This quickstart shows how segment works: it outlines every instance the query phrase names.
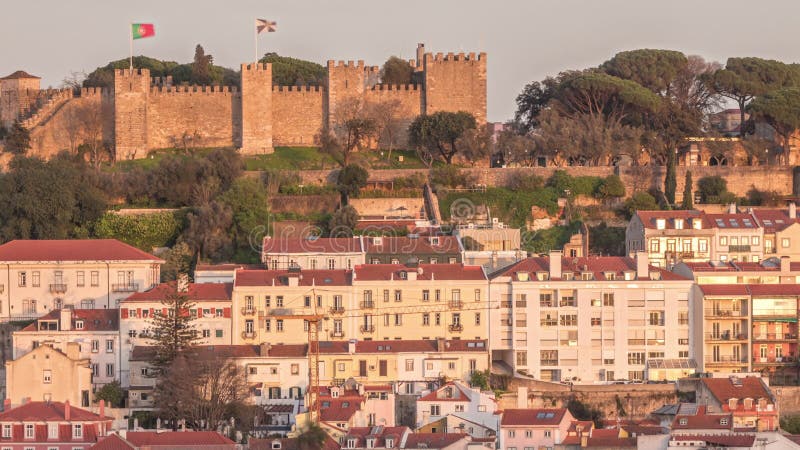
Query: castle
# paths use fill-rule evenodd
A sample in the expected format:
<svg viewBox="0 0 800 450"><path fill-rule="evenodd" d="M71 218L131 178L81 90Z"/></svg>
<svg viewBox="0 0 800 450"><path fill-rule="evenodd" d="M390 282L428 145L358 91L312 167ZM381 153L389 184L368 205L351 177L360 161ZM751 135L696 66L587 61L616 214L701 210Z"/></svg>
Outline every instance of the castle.
<svg viewBox="0 0 800 450"><path fill-rule="evenodd" d="M271 64L241 64L240 89L232 86L172 86L168 80L151 78L148 69L115 70L113 89L85 88L75 91L69 89L41 90L38 78L21 71L0 79L0 122L7 127L18 118L31 133L31 154L46 157L66 149L74 149L81 141L78 131L94 125L117 159L145 158L150 150L173 147L183 138L191 135L203 147L233 146L248 154L271 153L275 146L313 146L321 130L329 124L338 106L355 97L364 102L398 101L398 120L405 126L418 115L444 111L468 111L480 122L486 121L486 54L425 53L424 44L418 44L415 60L409 60L417 85L384 85L379 82L379 66L365 66L364 61L327 61L327 86L273 86Z"/></svg>

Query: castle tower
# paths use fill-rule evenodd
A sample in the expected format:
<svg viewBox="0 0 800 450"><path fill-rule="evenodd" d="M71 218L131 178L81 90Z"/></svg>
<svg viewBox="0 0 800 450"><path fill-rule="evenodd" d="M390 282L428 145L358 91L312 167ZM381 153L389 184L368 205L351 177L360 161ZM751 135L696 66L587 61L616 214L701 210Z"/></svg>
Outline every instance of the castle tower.
<svg viewBox="0 0 800 450"><path fill-rule="evenodd" d="M272 85L271 64L262 64L241 64L241 152L245 154L265 154L273 152L272 111Z"/></svg>
<svg viewBox="0 0 800 450"><path fill-rule="evenodd" d="M336 113L338 106L353 98L363 100L366 81L364 60L359 60L356 64L352 61L345 62L341 61L335 62L331 60L327 61L328 82L328 96L327 109L328 127L336 120Z"/></svg>
<svg viewBox="0 0 800 450"><path fill-rule="evenodd" d="M467 55L461 53L457 54L449 53L445 56L441 53L436 54L426 53L424 57L424 83L425 97L423 102L425 114L430 114L440 111L465 111L473 114L479 123L484 123L486 119L487 86L486 79L486 53L481 53L476 56L474 52Z"/></svg>
<svg viewBox="0 0 800 450"><path fill-rule="evenodd" d="M0 125L8 127L20 116L27 112L33 102L36 98L40 90L40 78L29 74L20 70L0 79Z"/></svg>
<svg viewBox="0 0 800 450"><path fill-rule="evenodd" d="M116 69L114 77L114 139L116 158L119 160L141 158L145 156L148 150L147 127L147 105L151 79L149 69Z"/></svg>

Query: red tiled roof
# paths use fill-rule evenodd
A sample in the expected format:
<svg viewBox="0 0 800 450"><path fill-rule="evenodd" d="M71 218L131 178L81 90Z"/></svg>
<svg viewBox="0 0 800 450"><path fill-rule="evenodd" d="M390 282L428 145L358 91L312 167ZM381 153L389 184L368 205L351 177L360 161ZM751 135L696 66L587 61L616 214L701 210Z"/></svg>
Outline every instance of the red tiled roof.
<svg viewBox="0 0 800 450"><path fill-rule="evenodd" d="M190 283L186 294L191 301L217 301L230 302L232 298L232 291L233 287L232 283ZM160 302L165 299L167 295L176 293L176 286L174 282L171 283L163 283L147 291L135 293L123 300L122 304L133 302Z"/></svg>
<svg viewBox="0 0 800 450"><path fill-rule="evenodd" d="M415 448L441 449L449 446L467 437L467 434L459 433L413 433L408 435L404 448L417 449Z"/></svg>
<svg viewBox="0 0 800 450"><path fill-rule="evenodd" d="M419 267L408 267L403 265L393 264L368 264L355 266L355 281L379 281L402 280L401 272L417 272L417 280L461 280L465 281L480 280L485 280L486 276L481 266L473 266L461 264L419 264Z"/></svg>
<svg viewBox="0 0 800 450"><path fill-rule="evenodd" d="M800 284L752 284L747 286L752 296L766 295L775 296L787 295L788 296L795 296L800 295Z"/></svg>
<svg viewBox="0 0 800 450"><path fill-rule="evenodd" d="M91 450L126 450L135 449L135 446L131 443L125 440L117 434L112 434L100 439L97 443L88 448Z"/></svg>
<svg viewBox="0 0 800 450"><path fill-rule="evenodd" d="M341 396L337 398L326 397L320 399L321 403L320 412L320 420L327 422L348 422L358 410L360 410L363 397L357 396Z"/></svg>
<svg viewBox="0 0 800 450"><path fill-rule="evenodd" d="M87 239L85 240L13 240L0 246L0 261L14 262L19 261L144 261L163 263L164 261L150 254L115 239Z"/></svg>
<svg viewBox="0 0 800 450"><path fill-rule="evenodd" d="M71 309L71 331L87 332L100 331L119 331L119 309ZM56 309L41 317L21 330L25 332L34 332L38 331L38 322L57 320L60 322L60 316L61 310ZM75 327L76 320L83 320L83 328L78 331Z"/></svg>
<svg viewBox="0 0 800 450"><path fill-rule="evenodd" d="M731 398L737 398L741 403L744 398L753 398L751 399L766 398L771 402L771 394L760 379L756 377L739 377L740 385L735 385L730 378L702 378L701 381L709 391L719 402L725 404Z"/></svg>
<svg viewBox="0 0 800 450"><path fill-rule="evenodd" d="M273 238L267 235L263 241L263 254L291 254L314 253L359 253L363 252L360 236L349 238Z"/></svg>
<svg viewBox="0 0 800 450"><path fill-rule="evenodd" d="M434 401L438 402L442 401L457 402L470 402L470 394L461 386L452 382L450 382L432 391L424 396L420 397L416 402L429 401ZM454 389L452 397L439 396L438 394L449 388Z"/></svg>
<svg viewBox="0 0 800 450"><path fill-rule="evenodd" d="M252 357L256 357L260 356L260 346L256 345L202 345L193 347L192 351L196 357L240 358ZM150 361L155 357L156 347L152 346L135 346L131 352L130 361Z"/></svg>
<svg viewBox="0 0 800 450"><path fill-rule="evenodd" d="M553 408L551 409L507 409L503 411L503 415L501 421L501 426L542 426L557 425L561 423L567 411L566 408Z"/></svg>
<svg viewBox="0 0 800 450"><path fill-rule="evenodd" d="M347 286L351 284L352 270L303 270L300 272L290 272L287 270L239 270L235 272L235 286L288 286L288 277L299 277L298 286Z"/></svg>
<svg viewBox="0 0 800 450"><path fill-rule="evenodd" d="M0 422L39 422L62 421L66 420L64 415L65 403L59 402L52 402L32 401L27 403L0 413ZM112 418L107 416L103 417L89 411L70 405L70 420L88 422L106 420L112 420Z"/></svg>
<svg viewBox="0 0 800 450"><path fill-rule="evenodd" d="M617 276L619 281L625 271L636 271L636 263L634 258L613 256L602 257L592 256L575 258L562 257L562 273L570 272L577 274L586 271L593 273L594 278L593 282L602 281L606 272L612 272ZM511 265L491 275L492 279L502 276L510 276L518 282L517 272L529 273L532 281L536 280L535 272L549 272L550 257L529 257ZM651 272L660 272L661 280L670 281L686 281L687 279L675 273L653 266L649 266L647 281ZM574 281L580 281L580 275L575 275Z"/></svg>
<svg viewBox="0 0 800 450"><path fill-rule="evenodd" d="M266 438L264 439L252 438L248 440L248 446L249 450L272 450L272 442L279 441L281 445L281 450L304 450L307 448L301 445L299 438ZM321 450L340 450L341 446L332 438L330 436L326 435L324 443Z"/></svg>
<svg viewBox="0 0 800 450"><path fill-rule="evenodd" d="M273 357L305 357L307 354L308 344L278 344L269 346L268 352L268 356Z"/></svg>
<svg viewBox="0 0 800 450"><path fill-rule="evenodd" d="M716 284L712 285L699 285L699 287L705 296L749 296L749 292L746 285L728 284Z"/></svg>
<svg viewBox="0 0 800 450"><path fill-rule="evenodd" d="M711 414L701 410L696 414L690 414L684 415L678 414L673 421L672 426L672 430L725 429L730 430L733 426L732 414ZM723 424L721 419L727 419L727 422ZM685 424L680 423L685 421Z"/></svg>
<svg viewBox="0 0 800 450"><path fill-rule="evenodd" d="M706 219L711 223L714 228L730 230L745 229L759 228L759 225L751 213L721 213L719 214L706 214ZM745 219L749 220L750 226L746 226ZM733 220L736 226L731 226L731 220ZM722 222L722 226L719 225L718 219Z"/></svg>
<svg viewBox="0 0 800 450"><path fill-rule="evenodd" d="M619 430L615 429L593 429L587 441L587 448L596 447L622 449L628 448L637 449L637 439L632 437L624 438L619 436Z"/></svg>
<svg viewBox="0 0 800 450"><path fill-rule="evenodd" d="M215 431L168 431L164 432L146 431L128 431L124 439L138 447L147 446L208 445L228 445L234 448L235 443L231 440Z"/></svg>
<svg viewBox="0 0 800 450"><path fill-rule="evenodd" d="M635 213L639 217L645 228L656 229L656 219L665 219L667 229L674 229L674 219L684 219L684 229L690 229L693 224L686 222L690 219L699 218L703 221L702 228L707 229L711 228L712 222L708 221L705 214L702 211L694 210L644 211L640 210Z"/></svg>
<svg viewBox="0 0 800 450"><path fill-rule="evenodd" d="M773 263L769 260L765 260L759 263L753 262L732 262L734 261L722 262L717 261L711 262L681 262L693 272L775 272L780 271L780 262ZM800 262L790 262L790 271L795 272L800 271Z"/></svg>
<svg viewBox="0 0 800 450"><path fill-rule="evenodd" d="M5 77L1 78L0 79L0 80L23 79L27 78L30 79L40 79L40 77L35 76L28 73L22 70L18 70Z"/></svg>
<svg viewBox="0 0 800 450"><path fill-rule="evenodd" d="M387 231L401 230L410 231L414 229L416 224L416 220L410 219L398 219L396 220L359 220L356 225L356 230Z"/></svg>
<svg viewBox="0 0 800 450"><path fill-rule="evenodd" d="M237 269L258 269L262 267L261 265L251 264L220 263L222 264L197 264L194 272L201 271L233 271Z"/></svg>
<svg viewBox="0 0 800 450"><path fill-rule="evenodd" d="M751 434L747 435L743 434L697 435L685 435L675 435L671 436L670 440L675 441L700 441L705 442L706 445L728 447L740 447L749 448L753 446L755 439L755 435Z"/></svg>
<svg viewBox="0 0 800 450"><path fill-rule="evenodd" d="M753 214L763 227L766 233L773 233L777 231L782 231L792 224L800 222L799 218L791 219L789 215L788 209L754 209Z"/></svg>
<svg viewBox="0 0 800 450"><path fill-rule="evenodd" d="M392 392L392 386L388 385L365 385L363 389L367 392L373 391L371 392Z"/></svg>
<svg viewBox="0 0 800 450"><path fill-rule="evenodd" d="M366 254L406 254L410 255L415 254L455 254L460 253L460 248L457 237L443 235L441 236L426 236L417 238L401 237L380 237L380 244L376 244L376 239L369 237L364 237ZM439 244L432 244L433 239L438 239Z"/></svg>
<svg viewBox="0 0 800 450"><path fill-rule="evenodd" d="M399 448L402 436L411 432L409 428L404 426L386 427L353 427L348 430L345 440L356 439L356 447L367 447L366 440L368 437L376 439L371 448L386 448L386 439L390 437L394 440L393 444L390 448Z"/></svg>

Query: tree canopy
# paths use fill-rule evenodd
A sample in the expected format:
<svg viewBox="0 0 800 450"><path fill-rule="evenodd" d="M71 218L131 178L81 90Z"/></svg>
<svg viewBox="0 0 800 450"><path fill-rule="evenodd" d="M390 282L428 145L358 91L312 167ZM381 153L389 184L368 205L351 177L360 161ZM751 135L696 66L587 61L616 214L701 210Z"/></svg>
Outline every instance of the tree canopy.
<svg viewBox="0 0 800 450"><path fill-rule="evenodd" d="M395 85L403 85L412 83L413 68L410 66L409 62L395 56L391 56L383 65L380 72L381 83Z"/></svg>
<svg viewBox="0 0 800 450"><path fill-rule="evenodd" d="M769 92L754 100L750 105L750 109L755 116L763 119L776 130L777 133L782 137L784 153L783 158L785 163L789 164L790 138L800 127L800 88L793 87L791 88L784 88Z"/></svg>
<svg viewBox="0 0 800 450"><path fill-rule="evenodd" d="M305 85L312 85L323 86L327 84L327 69L323 66L317 63L300 59L277 55L279 54L273 52L265 54L258 62L272 64L272 72L273 84L282 86Z"/></svg>
<svg viewBox="0 0 800 450"><path fill-rule="evenodd" d="M451 164L454 156L459 153L458 141L464 134L466 130L475 129L478 124L473 116L466 112L449 112L441 111L428 115L421 115L416 118L409 127L409 136L412 145L426 149L429 153L437 155L447 164Z"/></svg>

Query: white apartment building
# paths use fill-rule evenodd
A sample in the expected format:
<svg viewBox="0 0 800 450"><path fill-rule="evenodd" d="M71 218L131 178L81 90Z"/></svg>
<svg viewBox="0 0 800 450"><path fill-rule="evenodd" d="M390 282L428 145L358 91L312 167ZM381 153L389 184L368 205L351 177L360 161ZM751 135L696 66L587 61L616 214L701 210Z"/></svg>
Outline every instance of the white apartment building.
<svg viewBox="0 0 800 450"><path fill-rule="evenodd" d="M356 265L365 263L365 253L362 240L360 236L349 238L320 238L316 237L302 238L275 238L267 236L263 239L262 260L268 270L285 270L296 267L308 270L328 270L351 269Z"/></svg>
<svg viewBox="0 0 800 450"><path fill-rule="evenodd" d="M199 284L165 283L145 292L135 293L120 303L120 331L123 354L122 359L121 384L126 387L131 383L129 376L128 360L134 347L152 345L151 334L152 321L156 312L168 314L164 302L168 295L178 292L187 296L194 305L187 313L196 318L194 325L201 338L200 344L211 345L232 345L232 314L231 307L232 283L205 283Z"/></svg>
<svg viewBox="0 0 800 450"><path fill-rule="evenodd" d="M528 258L492 275L490 283L492 303L500 307L491 309L490 328L492 359L503 363L515 373L520 371L541 380L583 383L645 379L647 364L686 367L683 372L690 373L694 364L691 360L689 340L690 314L689 296L692 285L690 280L649 264L646 253L637 253L635 258L607 257L563 258L560 252L551 252L549 257Z"/></svg>
<svg viewBox="0 0 800 450"><path fill-rule="evenodd" d="M493 392L482 392L463 383L458 381L445 384L417 399L417 427L422 427L426 432L441 433L466 432L473 437L481 438L494 436L499 427L500 416L496 414L497 408L497 402ZM451 425L464 423L464 429ZM472 432L468 432L471 426Z"/></svg>
<svg viewBox="0 0 800 450"><path fill-rule="evenodd" d="M66 354L69 342L77 344L79 358L89 360L92 371L92 384L95 389L113 381L120 381L120 370L123 364L120 343L118 309L65 309L51 311L26 327L12 334L13 350L13 359L18 359L41 345L48 345Z"/></svg>
<svg viewBox="0 0 800 450"><path fill-rule="evenodd" d="M134 293L149 289L159 283L161 259L119 241L111 239L97 240L16 240L0 245L0 320L36 318L53 310L68 307L84 309L106 308L110 309L117 308L120 300Z"/></svg>

